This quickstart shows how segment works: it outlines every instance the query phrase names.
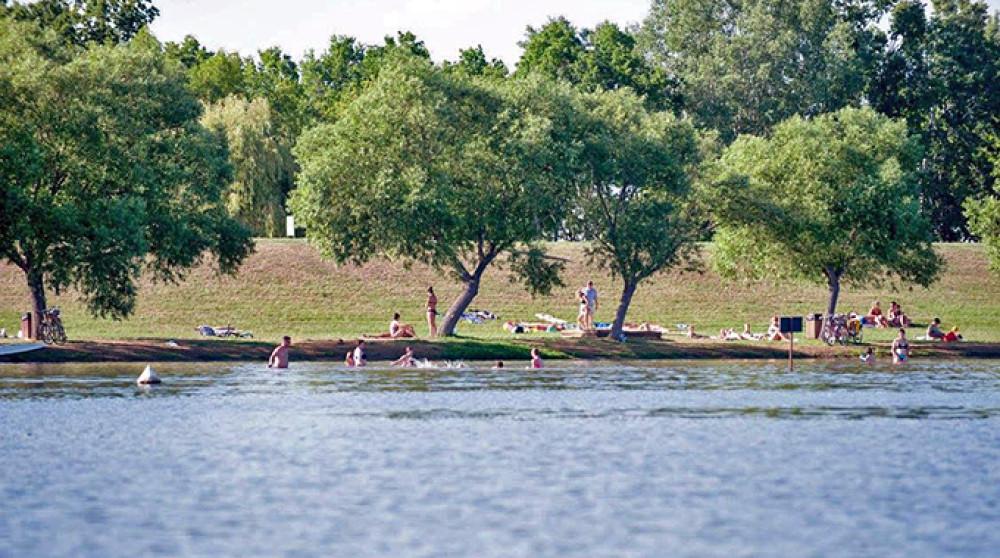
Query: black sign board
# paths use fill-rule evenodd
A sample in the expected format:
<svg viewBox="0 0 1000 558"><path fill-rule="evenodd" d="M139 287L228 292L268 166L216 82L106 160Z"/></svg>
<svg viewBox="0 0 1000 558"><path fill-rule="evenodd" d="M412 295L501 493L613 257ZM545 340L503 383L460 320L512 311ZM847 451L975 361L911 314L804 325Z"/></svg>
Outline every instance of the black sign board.
<svg viewBox="0 0 1000 558"><path fill-rule="evenodd" d="M780 329L781 333L802 332L803 330L803 318L799 316L795 317L780 317Z"/></svg>

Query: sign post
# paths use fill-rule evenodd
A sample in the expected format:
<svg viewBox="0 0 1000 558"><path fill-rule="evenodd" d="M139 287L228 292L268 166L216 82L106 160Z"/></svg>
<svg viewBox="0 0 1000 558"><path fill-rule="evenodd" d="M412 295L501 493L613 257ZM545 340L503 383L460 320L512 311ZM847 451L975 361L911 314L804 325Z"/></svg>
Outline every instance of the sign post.
<svg viewBox="0 0 1000 558"><path fill-rule="evenodd" d="M782 334L787 334L789 338L789 371L793 371L794 332L803 332L803 317L780 317L780 330Z"/></svg>

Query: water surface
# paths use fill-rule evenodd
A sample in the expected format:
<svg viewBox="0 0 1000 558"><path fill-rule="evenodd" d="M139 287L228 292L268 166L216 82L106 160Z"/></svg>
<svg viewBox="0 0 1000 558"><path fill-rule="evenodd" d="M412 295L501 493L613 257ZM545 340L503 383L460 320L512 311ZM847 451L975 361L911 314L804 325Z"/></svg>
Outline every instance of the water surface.
<svg viewBox="0 0 1000 558"><path fill-rule="evenodd" d="M156 367L167 383L142 390L133 383L142 365L0 365L0 556L284 555L405 556L997 556L1000 531L1000 368L988 361L912 362L905 371L843 363L803 363L791 374L779 363L557 363L546 371L476 368L431 370L346 369L336 364L296 363L287 371L273 372L257 364L162 364Z"/></svg>

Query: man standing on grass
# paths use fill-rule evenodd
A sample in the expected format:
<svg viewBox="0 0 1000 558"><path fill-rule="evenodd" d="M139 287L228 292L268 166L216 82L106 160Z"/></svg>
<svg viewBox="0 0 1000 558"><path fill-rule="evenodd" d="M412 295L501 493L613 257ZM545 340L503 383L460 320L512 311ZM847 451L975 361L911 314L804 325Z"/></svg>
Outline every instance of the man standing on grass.
<svg viewBox="0 0 1000 558"><path fill-rule="evenodd" d="M268 368L287 368L289 363L289 349L291 342L290 336L284 336L283 339L282 344L276 347L271 354L268 364Z"/></svg>
<svg viewBox="0 0 1000 558"><path fill-rule="evenodd" d="M594 317L597 307L597 292L594 286L594 281L588 281L586 289L583 290L587 300L587 308L586 325L587 329L594 329Z"/></svg>

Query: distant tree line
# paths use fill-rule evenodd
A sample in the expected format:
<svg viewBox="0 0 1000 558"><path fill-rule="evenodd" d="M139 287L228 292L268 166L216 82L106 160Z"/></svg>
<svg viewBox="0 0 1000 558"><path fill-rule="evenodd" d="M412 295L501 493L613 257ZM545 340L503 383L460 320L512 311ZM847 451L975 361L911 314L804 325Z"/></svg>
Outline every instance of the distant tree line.
<svg viewBox="0 0 1000 558"><path fill-rule="evenodd" d="M465 287L446 315L443 331L450 334L490 265L502 265L535 293L559 284L560 262L546 257L543 241L561 235L590 240L592 262L610 269L624 284L613 333L620 334L632 295L643 279L676 266L698 266L693 241L716 235L713 266L732 277L799 276L829 284L833 314L841 283L868 283L892 278L928 285L941 268L930 241L983 237L996 255L1000 230L996 184L1000 146L1000 22L980 0L934 0L932 10L917 0L653 0L646 21L630 29L607 22L581 30L562 17L528 30L514 71L476 46L461 51L457 60L434 63L424 43L407 31L369 45L335 34L322 52L310 51L297 61L276 46L249 55L205 48L195 37L161 44L143 30L160 12L145 0L44 0L26 4L1 1L0 14L7 61L28 53L61 69L137 56L184 89L185 126L200 139L201 163L218 162L212 171L183 166L188 175L131 174L140 206L161 179L163 190L189 197L191 184L214 186L188 202L223 211L245 231L264 236L279 235L285 211L293 211L326 257L358 264L375 257L420 261L452 273ZM0 72L5 138L4 179L9 183L49 165L50 181L63 185L84 160L56 163L69 146L100 140L107 131L91 120L64 129L68 143L16 122L32 87L42 87L49 71L13 63ZM94 292L108 273L84 258L35 270L58 289L71 283ZM27 230L6 210L34 199L7 189L0 246L8 260L26 262ZM137 96L135 117L155 138L174 137L174 125ZM116 274L125 284L158 245L151 240L133 247ZM94 310L128 315L128 301L94 299ZM114 185L106 168L77 179L90 197L93 182ZM248 250L243 240L219 252L222 262L236 264ZM18 148L51 151L33 167L18 162ZM191 255L155 264L162 273L193 264ZM151 150L119 152L128 164L153 161ZM108 91L124 91L143 82L137 69ZM204 230L211 241L189 247L197 253L228 237ZM56 95L49 106L56 122L68 114ZM95 89L93 103L111 102ZM27 39L37 29L45 40Z"/></svg>

